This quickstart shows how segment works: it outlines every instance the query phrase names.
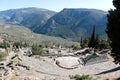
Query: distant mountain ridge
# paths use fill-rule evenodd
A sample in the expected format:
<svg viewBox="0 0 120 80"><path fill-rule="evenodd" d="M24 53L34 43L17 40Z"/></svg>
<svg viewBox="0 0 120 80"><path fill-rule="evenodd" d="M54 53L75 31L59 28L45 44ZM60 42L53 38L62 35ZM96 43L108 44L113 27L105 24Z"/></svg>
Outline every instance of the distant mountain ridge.
<svg viewBox="0 0 120 80"><path fill-rule="evenodd" d="M86 37L90 36L90 35L92 31L93 27L95 25L97 34L98 34L102 37L106 37L106 35L105 30L107 22L107 16L106 18L107 12L100 10L94 9L78 8L74 9L70 8L66 8L59 12L58 13L56 12L44 9L34 8L22 8L24 9L19 9L3 11L0 12L0 19L7 23L17 24L20 25L24 26L37 33L44 34L52 36L62 37L62 38L75 40L79 41L81 37Z"/></svg>
<svg viewBox="0 0 120 80"><path fill-rule="evenodd" d="M32 30L33 31L39 27L43 26L46 21L52 16L55 14L56 14L56 12L45 9L39 8L30 7L32 8L26 8L16 9L12 9L4 11L1 11L0 13L2 20L5 20L3 21L11 24L16 24L24 26Z"/></svg>
<svg viewBox="0 0 120 80"><path fill-rule="evenodd" d="M78 40L78 38L84 37L86 36L90 36L91 32L92 32L93 26L96 26L96 32L101 36L105 36L105 31L107 20L107 16L106 18L107 12L101 11L102 10L90 9L65 9L51 17L46 23L39 31L41 31L40 33L46 34L50 35L59 36L63 38L70 38Z"/></svg>

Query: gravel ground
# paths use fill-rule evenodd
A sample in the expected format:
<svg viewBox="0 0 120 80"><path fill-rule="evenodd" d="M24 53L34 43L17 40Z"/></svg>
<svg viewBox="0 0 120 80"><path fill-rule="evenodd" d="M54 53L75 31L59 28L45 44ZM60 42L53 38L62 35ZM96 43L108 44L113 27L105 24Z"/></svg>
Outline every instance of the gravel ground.
<svg viewBox="0 0 120 80"><path fill-rule="evenodd" d="M55 79L58 80L70 80L69 75L73 75L80 74L80 75L84 74L88 74L94 77L100 78L103 79L107 77L109 75L114 74L118 74L119 76L120 71L120 70L119 70L115 72L105 74L97 75L95 75L105 71L110 70L119 66L120 65L116 65L111 61L104 62L96 64L84 66L83 65L79 65L78 68L74 69L65 69L61 68L55 64L55 63L54 59L46 57L40 57L40 59L36 59L33 57L31 57L23 56L23 52L22 51L18 53L20 58L22 59L22 64L30 67L30 70L26 70L25 68L19 67L17 68L20 68L16 71L19 73L19 76L33 76L34 78L38 78L39 80L43 80L43 79L48 80L52 79L51 80Z"/></svg>

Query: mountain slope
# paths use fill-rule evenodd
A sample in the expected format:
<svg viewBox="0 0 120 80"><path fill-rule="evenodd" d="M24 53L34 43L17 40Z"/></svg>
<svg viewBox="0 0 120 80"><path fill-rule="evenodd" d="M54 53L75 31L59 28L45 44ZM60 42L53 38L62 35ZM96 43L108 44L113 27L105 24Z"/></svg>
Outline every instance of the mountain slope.
<svg viewBox="0 0 120 80"><path fill-rule="evenodd" d="M71 9L73 8L68 9L66 8L61 11L57 13L53 11L48 10L39 8L24 8L20 9L15 9L4 11L0 11L0 21L2 21L6 23L21 25L26 27L33 31L33 32L47 35L61 37L67 39L78 41L79 41L81 37L89 37L91 34L93 27L94 26L96 26L96 30L97 34L99 34L101 38L106 38L105 28L106 28L107 19L106 14L107 16L107 12L99 10L93 9L80 8L76 9Z"/></svg>
<svg viewBox="0 0 120 80"><path fill-rule="evenodd" d="M43 27L40 27L38 32L44 34L55 36L59 36L63 38L67 38L68 40L68 38L76 40L80 40L78 39L82 37L80 36L86 37L84 36L89 36L91 33L94 25L95 27L96 25L96 32L101 36L105 36L105 30L107 21L106 14L108 13L100 10L90 9L86 9L82 8L84 9L65 9L51 17L46 23Z"/></svg>
<svg viewBox="0 0 120 80"><path fill-rule="evenodd" d="M56 12L44 9L38 8L31 7L33 8L28 8L14 9L3 11L0 12L0 17L4 22L14 24L22 25L32 30L33 31L39 27L43 26L49 18L55 14Z"/></svg>
<svg viewBox="0 0 120 80"><path fill-rule="evenodd" d="M78 43L71 41L70 41L57 37L48 36L40 34L36 34L29 30L29 29L22 26L15 25L1 24L0 25L0 36L2 36L5 40L10 41L21 41L33 44L33 43L42 44L51 44L49 43L58 44L56 45L60 44L65 46L68 45L78 44Z"/></svg>

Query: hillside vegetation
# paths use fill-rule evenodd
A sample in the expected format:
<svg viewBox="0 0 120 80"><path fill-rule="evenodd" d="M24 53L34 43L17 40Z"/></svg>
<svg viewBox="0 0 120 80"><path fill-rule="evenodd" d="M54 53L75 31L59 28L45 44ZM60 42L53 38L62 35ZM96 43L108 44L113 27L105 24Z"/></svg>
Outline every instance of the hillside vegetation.
<svg viewBox="0 0 120 80"><path fill-rule="evenodd" d="M105 28L106 28L107 19L106 14L107 16L107 12L100 10L95 9L77 8L66 8L59 12L56 12L49 10L38 8L33 8L33 7L31 8L13 9L4 11L0 11L0 20L6 23L14 24L19 25L20 25L24 26L28 28L32 31L36 33L48 35L53 36L61 37L65 39L75 40L76 41L80 41L80 40L81 37L86 38L84 37L89 37L92 31L94 25L96 27L96 31L102 38L106 38Z"/></svg>
<svg viewBox="0 0 120 80"><path fill-rule="evenodd" d="M28 28L33 31L37 29L39 27L43 26L49 18L55 14L57 13L55 11L51 11L46 9L38 8L30 7L32 8L26 8L16 9L12 9L4 11L0 11L0 19L1 19L6 23L15 24L24 26Z"/></svg>
<svg viewBox="0 0 120 80"><path fill-rule="evenodd" d="M5 39L8 41L24 41L28 43L32 43L33 45L33 43L40 44L54 44L69 45L76 44L76 42L69 41L58 37L54 37L38 34L36 34L29 30L29 29L22 26L10 25L1 25L0 28L3 30L0 31L0 35ZM7 28L4 27L7 26Z"/></svg>
<svg viewBox="0 0 120 80"><path fill-rule="evenodd" d="M104 37L105 39L106 35L105 30L107 21L106 14L107 16L107 12L101 10L91 9L84 9L86 8L80 9L82 8L78 9L70 9L72 8L68 9L66 9L68 8L64 9L50 18L43 27L40 27L39 32L45 34L56 36L59 36L63 38L68 38L66 39L71 38L73 40L80 40L81 37L89 37L91 33L94 26L96 27L96 31L98 35L99 34L102 38Z"/></svg>

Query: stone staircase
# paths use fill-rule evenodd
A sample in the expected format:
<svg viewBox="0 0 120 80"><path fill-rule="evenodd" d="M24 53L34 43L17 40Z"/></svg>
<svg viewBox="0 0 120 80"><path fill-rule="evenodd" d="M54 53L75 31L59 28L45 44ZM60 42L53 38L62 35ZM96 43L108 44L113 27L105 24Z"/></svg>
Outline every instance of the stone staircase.
<svg viewBox="0 0 120 80"><path fill-rule="evenodd" d="M98 55L94 54L88 56L84 59L85 61L85 65L90 65L99 63L108 61L109 59L107 55L107 54Z"/></svg>

